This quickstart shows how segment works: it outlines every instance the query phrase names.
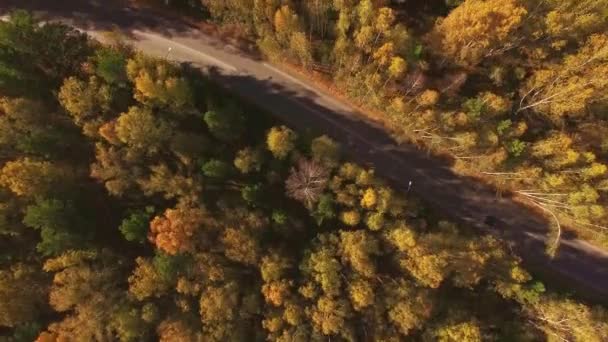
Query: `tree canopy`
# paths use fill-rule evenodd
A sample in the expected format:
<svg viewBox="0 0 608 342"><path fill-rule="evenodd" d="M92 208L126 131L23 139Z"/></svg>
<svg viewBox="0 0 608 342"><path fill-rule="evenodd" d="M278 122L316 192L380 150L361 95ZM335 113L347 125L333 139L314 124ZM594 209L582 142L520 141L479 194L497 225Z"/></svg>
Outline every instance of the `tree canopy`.
<svg viewBox="0 0 608 342"><path fill-rule="evenodd" d="M607 309L563 293L552 282L543 283L525 270L518 256L501 240L453 223L415 197L397 192L370 169L344 159L333 139L293 130L245 102L239 102L203 75L163 59L152 58L122 45L103 45L59 24L40 24L28 13L17 12L0 25L0 281L0 339L51 341L387 341L416 340L434 341L533 340L606 341ZM309 38L341 40L337 49L325 46L343 79L358 79L360 96L381 101L374 89L401 92L403 106L423 117L442 102L446 92L408 84L409 73L422 70L421 54L407 52L414 43L400 20L399 8L381 7L377 1L307 1L287 4L276 1L204 1L215 20L237 21L275 40L279 49L294 49L284 58L318 57L318 43ZM466 139L511 148L507 159L516 164L524 156L544 168L533 174L544 188L568 188L566 212L590 223L603 216L601 178L606 172L600 152L578 150L582 143L564 128L533 140L525 140L526 120L506 113L518 103L501 91L476 90L449 115L430 115L456 130L464 124L486 132ZM567 104L582 110L576 120L590 116L582 111L603 104L593 97L604 89L599 77L573 67L584 60L599 73L604 59L592 57L604 40L595 23L584 27L595 33L565 56L543 64L555 81L547 82L539 68L526 79L532 91L521 107L556 93L555 86L579 87L581 76L596 80ZM460 6L472 6L485 28L490 16L499 21L484 53L524 23L504 16L523 12L520 2L510 2L501 9L484 8L486 2L467 0ZM571 119L557 101L520 110L536 120ZM480 54L466 52L468 70L490 62L475 60ZM551 29L552 38L571 39L568 30ZM460 27L458 14L443 21ZM588 10L572 4L571 10Z"/></svg>

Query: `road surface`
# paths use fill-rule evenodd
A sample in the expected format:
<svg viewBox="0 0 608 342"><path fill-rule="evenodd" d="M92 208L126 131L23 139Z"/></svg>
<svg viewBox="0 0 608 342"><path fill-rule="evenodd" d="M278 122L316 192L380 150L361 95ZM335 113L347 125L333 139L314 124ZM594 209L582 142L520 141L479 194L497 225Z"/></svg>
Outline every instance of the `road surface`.
<svg viewBox="0 0 608 342"><path fill-rule="evenodd" d="M550 287L566 289L591 300L608 303L608 252L567 234L563 235L557 255L552 260L544 253L549 225L533 211L506 198L496 198L495 191L473 180L455 174L445 162L429 156L414 146L396 144L384 131L348 105L337 100L320 90L260 60L243 54L231 46L207 36L196 28L175 19L169 20L145 11L111 4L109 0L3 0L0 4L0 13L6 14L8 8L22 8L36 11L42 17L51 20L62 20L94 35L117 27L129 36L137 48L149 53L205 68L215 80L241 97L257 105L298 130L310 129L327 134L342 144L349 157L360 163L374 166L378 175L388 180L396 187L405 191L411 186L411 191L433 206L435 210L456 221L496 235L510 242L514 251L522 257L526 266Z"/></svg>

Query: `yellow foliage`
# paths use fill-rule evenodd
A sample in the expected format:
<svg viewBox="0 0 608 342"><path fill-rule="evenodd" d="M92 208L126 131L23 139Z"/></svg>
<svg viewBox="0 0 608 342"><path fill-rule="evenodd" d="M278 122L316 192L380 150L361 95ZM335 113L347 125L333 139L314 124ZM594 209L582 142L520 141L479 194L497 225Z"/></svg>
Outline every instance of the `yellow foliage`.
<svg viewBox="0 0 608 342"><path fill-rule="evenodd" d="M295 147L295 141L297 137L296 133L290 129L284 126L278 127L272 127L268 133L266 142L268 148L275 157L279 159L285 159L288 155Z"/></svg>
<svg viewBox="0 0 608 342"><path fill-rule="evenodd" d="M341 213L340 218L342 222L349 226L355 226L360 223L361 217L361 216L359 212L355 210L348 210L350 211L345 211Z"/></svg>
<svg viewBox="0 0 608 342"><path fill-rule="evenodd" d="M390 65L388 69L388 73L391 78L398 78L404 75L407 70L407 63L404 58L398 57L392 57L391 60Z"/></svg>
<svg viewBox="0 0 608 342"><path fill-rule="evenodd" d="M108 86L102 85L96 77L90 77L88 83L80 80L75 77L68 77L64 82L58 94L58 98L63 107L72 115L76 124L82 125L88 120L101 117L102 112L108 110L112 101L111 92Z"/></svg>
<svg viewBox="0 0 608 342"><path fill-rule="evenodd" d="M143 54L139 53L127 62L127 74L129 78L135 85L135 92L134 96L139 102L150 105L157 106L166 106L177 109L180 108L191 107L193 104L193 96L189 85L186 79L179 76L179 68L167 61L148 57Z"/></svg>
<svg viewBox="0 0 608 342"><path fill-rule="evenodd" d="M153 151L157 151L170 136L171 130L168 125L161 119L155 118L151 110L146 108L130 107L129 111L120 115L116 122L115 128L116 136L124 143L135 149Z"/></svg>
<svg viewBox="0 0 608 342"><path fill-rule="evenodd" d="M282 318L277 316L278 317L270 317L263 320L262 323L263 328L272 333L275 333L280 331L283 327L283 320Z"/></svg>
<svg viewBox="0 0 608 342"><path fill-rule="evenodd" d="M42 196L51 189L53 185L61 178L62 174L61 170L56 166L49 162L45 161L38 161L28 158L24 158L7 162L0 171L0 185L10 189L15 195L27 197Z"/></svg>
<svg viewBox="0 0 608 342"><path fill-rule="evenodd" d="M213 286L209 286L204 290L199 303L201 320L206 323L218 322L232 320L236 318L239 302L239 285L234 282L230 282L225 285L220 287Z"/></svg>
<svg viewBox="0 0 608 342"><path fill-rule="evenodd" d="M157 330L158 337L160 342L188 342L200 340L203 337L200 334L193 331L188 323L182 320L178 319L166 319L159 324Z"/></svg>
<svg viewBox="0 0 608 342"><path fill-rule="evenodd" d="M376 274L375 257L380 253L379 244L375 237L370 233L364 230L360 230L356 231L340 231L340 251L343 262L350 264L353 270L365 277L372 277Z"/></svg>
<svg viewBox="0 0 608 342"><path fill-rule="evenodd" d="M262 156L260 152L251 148L246 148L237 152L234 162L235 167L243 174L247 174L251 172L255 172L260 171L261 167L262 160Z"/></svg>
<svg viewBox="0 0 608 342"><path fill-rule="evenodd" d="M280 41L286 43L293 32L298 31L298 15L287 5L282 5L276 12L274 16L274 26L277 37Z"/></svg>
<svg viewBox="0 0 608 342"><path fill-rule="evenodd" d="M279 281L274 281L263 285L261 290L266 302L274 306L282 306L286 300L290 293L291 283L286 280L281 280Z"/></svg>
<svg viewBox="0 0 608 342"><path fill-rule="evenodd" d="M293 326L296 326L300 324L304 316L304 313L301 307L296 304L292 303L287 303L285 306L283 317L287 323L288 323Z"/></svg>
<svg viewBox="0 0 608 342"><path fill-rule="evenodd" d="M568 299L559 299L552 296L548 296L526 309L526 311L537 327L543 331L549 341L599 342L608 340L608 313L605 309L598 307L594 308Z"/></svg>
<svg viewBox="0 0 608 342"><path fill-rule="evenodd" d="M170 288L170 284L158 273L150 260L140 257L136 258L136 267L128 279L129 283L129 293L140 301L144 300L150 297L158 297L167 292Z"/></svg>
<svg viewBox="0 0 608 342"><path fill-rule="evenodd" d="M351 283L348 290L352 305L355 310L360 311L374 303L374 294L373 289L370 284L366 281L362 280L356 280Z"/></svg>
<svg viewBox="0 0 608 342"><path fill-rule="evenodd" d="M249 233L242 229L227 228L222 235L221 240L225 247L225 255L231 260L246 264L255 265L258 259L259 248L254 238Z"/></svg>
<svg viewBox="0 0 608 342"><path fill-rule="evenodd" d="M608 79L604 75L608 74L608 34L596 34L589 37L576 54L566 56L560 64L553 64L544 69L537 70L527 81L521 92L525 100L520 110L527 109L534 110L543 114L550 120L560 123L565 115L572 117L582 117L588 114L588 107L593 104L606 104L608 99L605 95L608 85Z"/></svg>
<svg viewBox="0 0 608 342"><path fill-rule="evenodd" d="M444 280L449 258L447 256L445 252L435 254L431 254L418 247L413 247L407 251L408 256L400 260L400 265L409 272L420 283L431 288L438 288Z"/></svg>
<svg viewBox="0 0 608 342"><path fill-rule="evenodd" d="M605 31L608 27L608 21L606 17L606 8L608 8L608 1L604 0L551 0L547 2L550 10L545 17L546 30L552 36L558 38L565 38L573 40L579 40L583 39L588 35L597 32Z"/></svg>
<svg viewBox="0 0 608 342"><path fill-rule="evenodd" d="M479 97L484 104L485 113L491 116L497 116L505 113L511 109L511 102L506 98L495 94L491 92L482 92Z"/></svg>
<svg viewBox="0 0 608 342"><path fill-rule="evenodd" d="M526 9L516 0L466 0L452 11L446 18L438 21L429 36L429 42L432 48L444 57L464 67L472 67L478 64L488 55L493 54L508 45L511 37L527 13Z"/></svg>
<svg viewBox="0 0 608 342"><path fill-rule="evenodd" d="M439 100L440 95L438 91L430 89L426 89L428 90L423 91L416 99L419 105L423 107L431 107L435 105Z"/></svg>
<svg viewBox="0 0 608 342"><path fill-rule="evenodd" d="M366 209L371 209L376 206L377 202L377 195L376 191L372 188L369 188L365 190L365 191L360 202L361 206Z"/></svg>
<svg viewBox="0 0 608 342"><path fill-rule="evenodd" d="M479 327L477 323L472 321L468 321L470 322L465 322L441 327L437 332L437 341L444 342L479 342L483 341L481 332Z"/></svg>
<svg viewBox="0 0 608 342"><path fill-rule="evenodd" d="M379 48L379 49L374 52L373 57L377 62L380 65L386 65L391 59L391 58L394 54L394 45L392 42L388 42L384 44Z"/></svg>
<svg viewBox="0 0 608 342"><path fill-rule="evenodd" d="M331 335L339 333L345 326L346 319L351 315L348 304L340 299L335 299L328 297L321 297L318 302L312 313L312 321L316 329L317 329L324 335Z"/></svg>
<svg viewBox="0 0 608 342"><path fill-rule="evenodd" d="M312 49L310 41L303 32L298 31L292 34L290 38L289 45L290 50L297 58L301 65L307 67L313 62Z"/></svg>
<svg viewBox="0 0 608 342"><path fill-rule="evenodd" d="M416 237L414 231L410 229L403 225L403 226L397 228L393 230L389 233L389 238L392 243L396 246L399 251L405 252L412 248L416 246Z"/></svg>

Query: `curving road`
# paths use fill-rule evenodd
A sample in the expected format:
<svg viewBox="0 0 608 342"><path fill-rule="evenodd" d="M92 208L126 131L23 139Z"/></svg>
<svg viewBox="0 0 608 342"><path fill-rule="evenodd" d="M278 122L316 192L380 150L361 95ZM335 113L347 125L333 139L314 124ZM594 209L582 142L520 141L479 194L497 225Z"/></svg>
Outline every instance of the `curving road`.
<svg viewBox="0 0 608 342"><path fill-rule="evenodd" d="M496 198L495 191L465 177L454 174L448 164L429 156L413 146L396 144L381 128L366 120L356 110L298 79L283 72L259 59L239 53L237 49L203 34L200 30L176 19L168 20L151 13L114 4L107 0L1 0L0 14L5 14L11 8L31 9L47 20L61 20L93 35L112 29L118 28L129 36L134 45L145 52L187 63L203 68L216 80L239 96L268 111L288 124L300 130L311 130L327 134L342 144L352 160L375 167L377 174L387 179L396 187L405 190L411 182L413 192L444 214L456 221L499 236L510 242L514 251L522 256L527 267L544 280L548 287L574 292L578 296L597 302L608 303L608 252L565 233L556 257L552 259L545 254L545 241L550 225L531 210L506 198ZM490 226L486 223L488 215L495 218Z"/></svg>

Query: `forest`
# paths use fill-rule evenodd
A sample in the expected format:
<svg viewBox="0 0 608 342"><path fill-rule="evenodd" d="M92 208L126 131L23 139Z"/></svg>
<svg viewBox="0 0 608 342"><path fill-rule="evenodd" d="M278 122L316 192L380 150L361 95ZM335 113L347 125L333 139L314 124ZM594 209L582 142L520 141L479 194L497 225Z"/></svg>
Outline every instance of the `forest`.
<svg viewBox="0 0 608 342"><path fill-rule="evenodd" d="M431 152L452 159L455 170L495 186L498 191L523 201L553 222L556 239L563 225L580 237L602 247L608 246L608 92L608 0L315 0L170 0L171 5L208 18L223 28L253 42L266 57L280 64L292 66L321 83L329 82L332 89L363 109L373 120L379 120L398 141L414 143Z"/></svg>
<svg viewBox="0 0 608 342"><path fill-rule="evenodd" d="M383 341L559 341L602 342L608 340L608 310L534 278L503 241L453 223L411 194L399 194L371 170L344 159L340 146L327 136L295 131L210 81L201 71L136 51L118 36L109 34L104 45L64 24L39 22L28 12L16 11L0 27L0 341ZM308 42L309 34L331 40L336 33L324 16L334 19L339 4L358 15L340 15L347 50L357 49L347 37L362 23L367 23L368 42L390 45L389 39L410 39L401 25L378 21L378 16L393 16L392 10L364 1L355 8L347 1L311 3L333 5L307 30L297 19L287 26L300 29L301 42ZM395 77L386 76L382 65L392 71L415 67L390 51L384 65L373 51L356 53L371 59L357 70L343 71L336 77L364 82L373 67L386 94L366 94L380 101L402 89ZM592 120L588 113L536 142L523 142L522 159L508 160L515 167L533 169L531 154L549 139L568 136L567 129L582 129L577 120ZM228 21L237 14L242 18L270 1L257 1L243 13L246 0L209 3L209 12ZM414 91L403 105L433 112L451 104L437 91ZM507 114L490 115L491 104L511 101L493 92L490 102L472 96L465 108L479 111L476 125L485 127ZM568 186L595 193L584 196L600 201L599 178L567 172ZM461 55L461 67L474 68L496 44L494 36L489 47ZM513 130L533 119L540 124L543 115L526 110L502 133L516 140ZM577 139L570 139L570 150L547 148L546 162L555 162L578 147ZM573 47L567 40L562 52L577 50L563 62L576 64L580 54L592 53L592 46ZM298 17L286 4L270 18ZM323 56L323 40L315 41L314 60ZM554 85L580 81L581 76L563 76ZM297 34L268 34L268 39L296 39ZM601 46L602 35L591 35L587 42ZM423 65L429 51L415 48ZM592 211L593 205L582 201L579 209ZM259 29L256 15L250 29ZM599 57L587 63L601 65ZM558 74L568 70L554 65ZM345 59L344 67L357 67ZM464 1L463 7L479 1ZM449 15L441 25L450 25Z"/></svg>

